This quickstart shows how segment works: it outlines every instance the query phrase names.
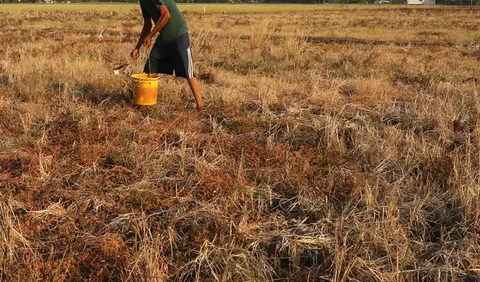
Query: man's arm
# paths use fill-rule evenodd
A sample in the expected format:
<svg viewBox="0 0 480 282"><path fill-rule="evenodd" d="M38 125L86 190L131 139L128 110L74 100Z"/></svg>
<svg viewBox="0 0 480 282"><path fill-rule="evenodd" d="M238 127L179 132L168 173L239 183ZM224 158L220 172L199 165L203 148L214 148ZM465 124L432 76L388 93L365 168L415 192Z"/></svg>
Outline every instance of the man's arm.
<svg viewBox="0 0 480 282"><path fill-rule="evenodd" d="M149 33L145 38L145 44L148 49L151 45L153 35L154 36L168 23L171 17L171 15L168 9L165 5L160 5L159 7L160 13L160 17L154 28Z"/></svg>
<svg viewBox="0 0 480 282"><path fill-rule="evenodd" d="M145 38L147 37L150 32L152 28L152 22L150 17L144 10L142 6L142 13L144 20L144 24L142 29L141 34L135 48L131 53L131 57L135 59L138 57L139 51L139 50L144 42Z"/></svg>
<svg viewBox="0 0 480 282"><path fill-rule="evenodd" d="M141 34L136 46L136 49L139 49L142 45L143 44L145 39L150 32L152 28L152 23L150 18L147 19L144 19L144 23Z"/></svg>

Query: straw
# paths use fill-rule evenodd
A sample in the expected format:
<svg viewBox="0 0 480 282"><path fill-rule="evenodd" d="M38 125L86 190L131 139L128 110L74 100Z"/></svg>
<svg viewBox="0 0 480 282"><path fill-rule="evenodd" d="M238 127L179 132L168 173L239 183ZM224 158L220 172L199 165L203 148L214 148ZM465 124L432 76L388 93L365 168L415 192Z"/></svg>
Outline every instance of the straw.
<svg viewBox="0 0 480 282"><path fill-rule="evenodd" d="M150 55L152 54L149 54L147 55L148 52L148 48L145 47L143 50L145 51L142 52L143 54L142 58L143 57L147 56L148 65L149 67L149 78L151 75L151 64Z"/></svg>
<svg viewBox="0 0 480 282"><path fill-rule="evenodd" d="M151 77L151 70L150 55L152 54L149 54L148 57L149 71L149 77Z"/></svg>

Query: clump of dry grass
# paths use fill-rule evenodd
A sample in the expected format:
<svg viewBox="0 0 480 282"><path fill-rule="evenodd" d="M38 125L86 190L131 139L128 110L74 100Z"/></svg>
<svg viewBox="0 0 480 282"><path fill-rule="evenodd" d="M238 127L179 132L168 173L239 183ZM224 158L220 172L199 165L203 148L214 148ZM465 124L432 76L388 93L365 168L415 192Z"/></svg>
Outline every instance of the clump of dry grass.
<svg viewBox="0 0 480 282"><path fill-rule="evenodd" d="M0 52L0 163L0 280L106 281L477 281L479 260L478 129L480 69L475 57L475 38L465 39L472 34L476 10L413 9L339 10L290 14L293 25L285 20L285 14L185 14L190 25L197 70L205 95L207 111L197 112L186 81L162 76L158 107L140 109L130 105L128 76L113 76L110 68L124 61L134 42L140 18L134 11L110 12L3 12L7 27L0 32L4 47ZM128 71L140 70L143 62L136 62ZM379 21L390 23L372 31ZM94 17L108 17L108 23ZM455 23L457 30L446 30Z"/></svg>

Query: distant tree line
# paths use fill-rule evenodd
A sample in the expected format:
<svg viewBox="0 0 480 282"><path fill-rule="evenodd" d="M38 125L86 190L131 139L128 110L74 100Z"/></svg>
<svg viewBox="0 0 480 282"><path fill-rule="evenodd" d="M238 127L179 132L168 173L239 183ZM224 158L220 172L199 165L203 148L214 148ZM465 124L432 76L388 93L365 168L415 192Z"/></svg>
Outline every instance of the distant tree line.
<svg viewBox="0 0 480 282"><path fill-rule="evenodd" d="M254 3L310 3L314 4L315 3L320 4L324 3L325 4L375 4L380 2L380 0L259 0ZM480 5L480 0L436 0L436 5L448 5L469 6L473 6ZM407 0L388 0L388 4L407 4ZM199 2L207 2L211 1L214 2L218 2L213 0L193 0ZM251 2L249 1L237 1L240 2Z"/></svg>
<svg viewBox="0 0 480 282"><path fill-rule="evenodd" d="M332 4L374 4L379 2L381 0L175 0L176 2L181 3L271 3L314 4L321 4L325 3ZM476 5L480 5L480 0L436 0L436 5L460 5L465 6ZM89 2L112 2L135 3L139 1L135 0L55 0L55 2L66 2L68 1L72 3ZM407 0L387 0L391 4L407 4ZM46 0L20 0L21 2L26 3L32 3L43 2ZM0 3L14 3L19 2L19 0L0 0Z"/></svg>
<svg viewBox="0 0 480 282"><path fill-rule="evenodd" d="M467 6L473 6L480 5L480 0L435 0L435 4L438 5L446 5ZM323 0L326 1L321 3L338 4L373 4L378 3L381 1L379 0ZM407 0L388 0L389 4L407 4ZM287 3L285 2L280 2L283 0L265 0L268 1L272 1L272 3ZM426 1L424 0L419 0L422 1Z"/></svg>

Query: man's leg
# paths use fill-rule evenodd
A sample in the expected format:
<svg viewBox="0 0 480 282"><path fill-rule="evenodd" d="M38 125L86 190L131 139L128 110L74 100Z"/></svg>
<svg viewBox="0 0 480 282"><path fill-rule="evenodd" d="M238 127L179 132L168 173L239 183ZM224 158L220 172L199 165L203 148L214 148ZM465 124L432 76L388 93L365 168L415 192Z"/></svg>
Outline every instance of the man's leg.
<svg viewBox="0 0 480 282"><path fill-rule="evenodd" d="M172 50L172 60L174 65L175 73L176 77L183 77L187 79L193 95L196 101L197 107L200 111L204 109L204 105L202 99L202 94L199 83L194 73L194 68L192 55L190 45L190 41L188 33L186 33L178 38L172 43L174 46L174 50Z"/></svg>
<svg viewBox="0 0 480 282"><path fill-rule="evenodd" d="M199 83L196 77L192 77L192 78L187 79L188 82L197 104L197 108L200 110L203 110L204 108L203 102L202 99L202 95Z"/></svg>

